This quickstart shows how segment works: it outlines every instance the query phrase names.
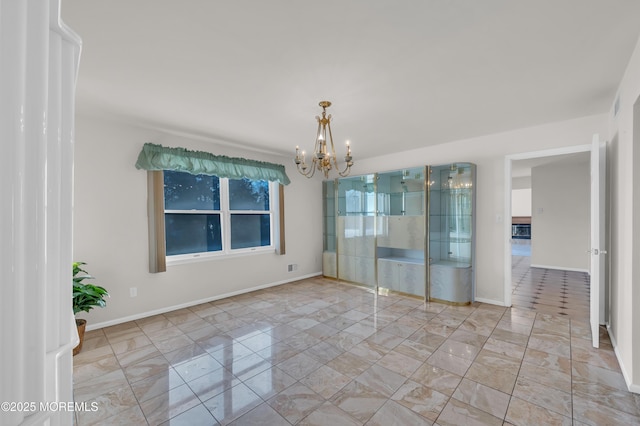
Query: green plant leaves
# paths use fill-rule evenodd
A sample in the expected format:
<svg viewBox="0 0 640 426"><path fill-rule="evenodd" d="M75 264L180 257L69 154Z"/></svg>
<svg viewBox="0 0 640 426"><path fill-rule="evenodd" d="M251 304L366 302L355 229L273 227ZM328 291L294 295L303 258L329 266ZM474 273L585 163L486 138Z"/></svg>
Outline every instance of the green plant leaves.
<svg viewBox="0 0 640 426"><path fill-rule="evenodd" d="M88 279L95 279L91 276L80 266L87 264L83 262L73 262L73 289L72 296L74 315L81 311L88 312L95 307L106 307L106 302L103 297L109 297L108 291L103 287L88 283L83 283L83 280ZM77 276L81 273L85 274L79 276Z"/></svg>

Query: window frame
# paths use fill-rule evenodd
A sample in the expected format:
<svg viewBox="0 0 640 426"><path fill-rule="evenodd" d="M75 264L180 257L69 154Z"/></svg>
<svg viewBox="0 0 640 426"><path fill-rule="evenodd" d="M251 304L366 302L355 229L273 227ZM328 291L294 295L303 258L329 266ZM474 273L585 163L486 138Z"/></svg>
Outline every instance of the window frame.
<svg viewBox="0 0 640 426"><path fill-rule="evenodd" d="M276 242L277 232L276 217L283 215L280 211L279 193L277 189L278 183L267 181L269 194L269 210L231 210L229 200L229 178L218 177L220 192L220 210L177 210L173 209L165 210L163 201L161 214L164 220L165 214L202 214L206 215L219 214L221 231L222 250L188 253L172 255L166 254L166 245L164 256L167 265L172 265L218 259L223 259L254 254L277 252L278 243ZM231 216L234 214L269 215L270 235L270 245L231 249ZM162 179L163 197L164 195L164 172L162 172ZM166 228L163 227L163 232L166 239Z"/></svg>

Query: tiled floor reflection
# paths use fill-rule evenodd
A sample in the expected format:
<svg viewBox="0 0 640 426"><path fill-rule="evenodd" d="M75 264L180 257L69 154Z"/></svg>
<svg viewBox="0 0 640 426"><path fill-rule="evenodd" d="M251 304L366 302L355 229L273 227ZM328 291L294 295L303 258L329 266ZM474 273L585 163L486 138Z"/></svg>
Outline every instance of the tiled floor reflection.
<svg viewBox="0 0 640 426"><path fill-rule="evenodd" d="M86 333L83 351L74 358L75 401L98 402L98 412L78 412L77 425L228 425L416 425L511 424L516 425L587 424L640 424L640 396L628 392L606 332L602 333L600 350L591 348L589 322L520 308L506 308L478 303L463 308L427 303L398 295L378 296L364 289L319 278L314 278Z"/></svg>
<svg viewBox="0 0 640 426"><path fill-rule="evenodd" d="M567 271L531 267L530 246L530 240L521 240L513 239L512 244L512 285L513 289L512 298L512 305L515 307L531 309L541 312L583 320L589 320L589 296L590 286L589 275L583 272Z"/></svg>

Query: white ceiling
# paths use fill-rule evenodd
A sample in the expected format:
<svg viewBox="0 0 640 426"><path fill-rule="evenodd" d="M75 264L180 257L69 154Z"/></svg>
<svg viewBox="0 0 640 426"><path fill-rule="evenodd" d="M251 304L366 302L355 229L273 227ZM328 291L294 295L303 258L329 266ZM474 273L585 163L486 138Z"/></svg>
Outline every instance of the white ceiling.
<svg viewBox="0 0 640 426"><path fill-rule="evenodd" d="M333 130L337 146L350 139L355 159L550 122L607 112L614 101L618 85L640 33L640 0L324 0L62 0L62 19L84 39L77 90L77 110L82 113L109 115L148 127L186 133L291 155L296 144L311 150L320 100L332 100Z"/></svg>

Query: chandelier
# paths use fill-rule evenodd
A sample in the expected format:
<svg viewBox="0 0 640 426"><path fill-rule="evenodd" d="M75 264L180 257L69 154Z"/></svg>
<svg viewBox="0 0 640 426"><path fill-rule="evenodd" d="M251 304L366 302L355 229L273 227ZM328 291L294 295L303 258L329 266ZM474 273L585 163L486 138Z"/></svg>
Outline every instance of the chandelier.
<svg viewBox="0 0 640 426"><path fill-rule="evenodd" d="M340 171L338 167L337 159L330 125L331 119L331 115L326 115L326 108L332 105L330 101L321 101L318 105L323 108L322 117L316 116L318 125L314 149L311 164L307 164L305 158L305 151L300 152L299 147L296 145L296 154L294 160L299 172L306 177L310 178L315 174L316 170L322 171L326 179L329 177L329 171L334 167L340 176L345 176L349 175L351 166L353 165L349 141L346 142L347 146L347 151L344 160L346 164L344 170ZM328 140L327 137L327 129L328 131Z"/></svg>

